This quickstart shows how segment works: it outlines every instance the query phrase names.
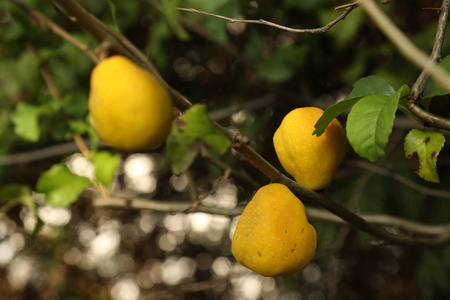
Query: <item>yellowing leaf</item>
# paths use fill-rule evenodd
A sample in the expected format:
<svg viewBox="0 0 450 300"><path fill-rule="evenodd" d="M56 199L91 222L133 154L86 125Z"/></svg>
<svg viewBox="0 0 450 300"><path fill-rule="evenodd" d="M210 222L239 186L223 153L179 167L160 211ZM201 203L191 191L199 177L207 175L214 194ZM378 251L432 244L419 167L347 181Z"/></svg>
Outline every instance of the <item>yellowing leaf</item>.
<svg viewBox="0 0 450 300"><path fill-rule="evenodd" d="M415 152L418 156L420 165L417 173L420 177L427 181L438 183L439 182L439 178L436 167L437 157L445 142L445 138L442 133L436 130L426 130L412 129L405 138L404 148L406 157L410 160Z"/></svg>

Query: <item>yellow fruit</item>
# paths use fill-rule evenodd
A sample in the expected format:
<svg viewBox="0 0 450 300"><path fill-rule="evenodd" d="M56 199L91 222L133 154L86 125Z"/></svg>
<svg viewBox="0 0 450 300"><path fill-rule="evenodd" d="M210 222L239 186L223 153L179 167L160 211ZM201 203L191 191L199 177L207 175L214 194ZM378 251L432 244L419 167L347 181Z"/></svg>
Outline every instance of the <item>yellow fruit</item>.
<svg viewBox="0 0 450 300"><path fill-rule="evenodd" d="M313 226L308 222L302 202L285 186L281 184L273 183L260 188L246 207L239 219L232 240L232 252L237 261L244 266L264 276L275 276L281 274L291 274L297 272L306 266L312 259L315 253L317 240L316 232Z"/></svg>
<svg viewBox="0 0 450 300"><path fill-rule="evenodd" d="M279 160L286 171L295 178L300 185L313 190L320 190L330 185L336 171L342 162L346 153L347 143L345 132L338 120L334 119L328 126L323 134L319 137L312 134L315 129L314 126L317 121L323 114L323 110L315 107L302 107L294 110L286 115L273 137L274 146Z"/></svg>
<svg viewBox="0 0 450 300"><path fill-rule="evenodd" d="M89 109L95 130L100 139L106 143L120 150L129 151L142 151L155 148L164 143L169 133L173 117L173 104L168 92L158 80L150 73L127 58L122 56L112 56L99 63L92 71L89 99Z"/></svg>

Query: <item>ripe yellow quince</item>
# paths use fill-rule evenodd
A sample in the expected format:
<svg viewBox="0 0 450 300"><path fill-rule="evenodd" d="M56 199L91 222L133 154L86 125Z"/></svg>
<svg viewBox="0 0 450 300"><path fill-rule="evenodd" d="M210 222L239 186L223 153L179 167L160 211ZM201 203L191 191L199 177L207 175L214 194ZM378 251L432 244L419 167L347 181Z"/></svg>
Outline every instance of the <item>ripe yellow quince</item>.
<svg viewBox="0 0 450 300"><path fill-rule="evenodd" d="M169 132L173 118L173 105L169 93L161 83L149 72L125 57L117 55L108 58L99 63L93 70L91 76L89 100L89 110L92 118L94 129L101 140L117 149L125 151L143 151L155 148L164 143Z"/></svg>
<svg viewBox="0 0 450 300"><path fill-rule="evenodd" d="M315 253L317 241L316 231L312 225L308 222L303 204L285 185L274 183L260 188L246 207L239 219L232 240L232 252L237 261L244 266L264 276L275 276L281 274L291 274L297 272L306 266L312 259Z"/></svg>
<svg viewBox="0 0 450 300"><path fill-rule="evenodd" d="M295 178L300 185L313 190L320 190L330 185L334 176L335 172L343 161L347 147L347 141L344 129L338 120L334 119L328 126L323 134L318 137L312 134L314 130L314 126L317 121L323 114L323 110L315 107L303 107L295 109L286 115L273 137L274 146L279 160L286 171Z"/></svg>

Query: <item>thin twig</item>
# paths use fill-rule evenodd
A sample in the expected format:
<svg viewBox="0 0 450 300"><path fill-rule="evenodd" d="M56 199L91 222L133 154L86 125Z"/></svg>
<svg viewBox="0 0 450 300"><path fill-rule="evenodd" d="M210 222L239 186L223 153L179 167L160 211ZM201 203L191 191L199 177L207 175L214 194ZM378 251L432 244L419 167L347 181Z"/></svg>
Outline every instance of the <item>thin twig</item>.
<svg viewBox="0 0 450 300"><path fill-rule="evenodd" d="M377 25L380 30L390 39L392 43L406 58L429 74L440 84L447 90L450 91L450 75L425 54L425 53L414 45L411 41L384 13L373 0L361 0L360 4ZM441 117L427 112L423 110L412 102L408 102L408 107L412 113L422 119L427 126L433 127L446 130L450 130L450 120Z"/></svg>
<svg viewBox="0 0 450 300"><path fill-rule="evenodd" d="M335 7L335 10L338 10L350 7L357 7L355 6L359 5L359 1L354 1L356 2L349 3Z"/></svg>
<svg viewBox="0 0 450 300"><path fill-rule="evenodd" d="M426 82L430 74L424 68L412 87L409 95L407 104L409 109L414 115L423 120L425 124L436 118L440 118L439 116L433 115L426 111L421 108L417 103L419 98L423 91ZM450 0L444 0L440 9L440 13L433 48L430 57L430 61L436 62L440 59L443 44L445 36L445 33L448 21L450 4ZM449 121L446 119L442 118L442 121Z"/></svg>
<svg viewBox="0 0 450 300"><path fill-rule="evenodd" d="M418 183L390 170L381 167L376 165L361 161L356 161L348 163L350 165L369 170L372 172L391 178L399 182L412 189L413 189L422 194L430 196L446 198L450 198L450 192L434 189L429 188L425 186L418 184Z"/></svg>
<svg viewBox="0 0 450 300"><path fill-rule="evenodd" d="M190 197L190 199L192 203L196 203L199 199L197 188L194 178L191 171L189 169L185 171L184 174L187 178L188 182L188 189Z"/></svg>
<svg viewBox="0 0 450 300"><path fill-rule="evenodd" d="M256 181L243 170L239 170L232 168L220 160L216 158L204 147L201 148L201 153L202 157L209 161L211 163L224 170L229 170L231 173L239 178L244 180L248 182L255 189L260 187L260 184Z"/></svg>
<svg viewBox="0 0 450 300"><path fill-rule="evenodd" d="M321 34L326 32L332 27L339 22L345 18L357 5L348 6L342 14L331 22L324 26L319 28L307 29L297 29L277 24L263 19L255 20L236 19L223 16L191 8L177 8L178 10L187 12L191 12L205 15L225 20L231 23L257 24L265 25L293 33L306 33Z"/></svg>
<svg viewBox="0 0 450 300"><path fill-rule="evenodd" d="M215 185L213 188L199 198L196 202L192 204L191 209L196 209L202 202L204 200L209 196L215 193L229 177L231 173L231 171L229 168L225 170L224 174L221 178Z"/></svg>

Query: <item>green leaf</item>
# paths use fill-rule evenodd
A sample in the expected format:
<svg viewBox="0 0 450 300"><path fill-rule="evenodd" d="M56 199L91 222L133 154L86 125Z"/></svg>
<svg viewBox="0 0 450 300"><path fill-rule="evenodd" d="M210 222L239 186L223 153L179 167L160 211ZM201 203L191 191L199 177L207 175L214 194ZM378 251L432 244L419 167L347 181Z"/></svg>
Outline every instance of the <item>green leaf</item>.
<svg viewBox="0 0 450 300"><path fill-rule="evenodd" d="M38 180L37 187L37 191L46 194L45 201L47 205L57 207L65 207L76 201L79 195L83 190L91 185L91 181L85 177L77 175L71 172L66 165L59 164L53 166L51 169L43 173Z"/></svg>
<svg viewBox="0 0 450 300"><path fill-rule="evenodd" d="M115 4L111 1L113 0L107 0L107 2L111 12L111 14L115 28L116 32L120 33L120 30L118 25L117 16L117 12Z"/></svg>
<svg viewBox="0 0 450 300"><path fill-rule="evenodd" d="M26 186L18 184L11 184L5 186L0 189L0 200L3 201L15 201L31 194L30 189Z"/></svg>
<svg viewBox="0 0 450 300"><path fill-rule="evenodd" d="M327 108L324 113L315 124L315 131L312 133L318 136L322 135L329 124L335 118L342 113L356 104L362 97L376 95L384 95L389 96L395 94L395 90L381 78L376 76L367 76L369 77L362 78L354 83L352 92L343 100ZM409 87L406 84L399 89L400 95L404 95L406 91L409 91Z"/></svg>
<svg viewBox="0 0 450 300"><path fill-rule="evenodd" d="M430 77L427 82L424 89L423 98L428 99L435 96L444 95L449 94L449 91L442 87L442 85L438 83L431 77ZM450 72L450 54L440 61L438 65L448 72Z"/></svg>
<svg viewBox="0 0 450 300"><path fill-rule="evenodd" d="M406 135L404 146L406 158L410 159L416 153L419 159L419 168L416 173L422 178L427 181L438 183L439 181L439 177L436 168L437 157L445 142L445 138L443 134L436 130L425 130L413 129Z"/></svg>
<svg viewBox="0 0 450 300"><path fill-rule="evenodd" d="M189 35L181 24L179 20L179 16L177 8L179 6L180 2L179 0L162 0L161 2L162 10L170 27L177 37L182 40L185 41L189 39Z"/></svg>
<svg viewBox="0 0 450 300"><path fill-rule="evenodd" d="M95 175L96 179L104 185L108 187L111 183L113 179L120 161L120 155L116 153L112 153L105 151L101 151L92 154L92 161L94 164Z"/></svg>
<svg viewBox="0 0 450 300"><path fill-rule="evenodd" d="M388 142L392 129L400 93L391 96L381 95L368 96L363 98L356 103L348 116L346 128L349 141L356 153L362 157L366 158L373 163L385 154L385 148Z"/></svg>
<svg viewBox="0 0 450 300"><path fill-rule="evenodd" d="M205 105L197 104L186 111L179 119L175 120L167 141L167 154L174 174L179 174L187 170L192 163L199 152L202 146L207 146L221 155L226 152L230 145L229 139L219 130L213 124L208 117Z"/></svg>
<svg viewBox="0 0 450 300"><path fill-rule="evenodd" d="M377 76L372 75L367 77L360 79L354 83L353 88L350 94L345 99L349 99L357 97L362 97L376 95L384 95L389 96L395 94L394 88L381 78Z"/></svg>
<svg viewBox="0 0 450 300"><path fill-rule="evenodd" d="M258 70L261 75L266 79L272 82L279 83L287 80L291 78L298 66L304 62L305 58L308 48L303 46L291 46L287 47L278 49L275 53L269 60L263 61L258 64Z"/></svg>
<svg viewBox="0 0 450 300"><path fill-rule="evenodd" d="M23 204L27 206L32 214L37 217L36 203L33 200L31 191L29 187L24 185L16 184L11 184L5 186L0 189L0 201L7 202L1 207L0 212L4 213L12 207L19 204Z"/></svg>
<svg viewBox="0 0 450 300"><path fill-rule="evenodd" d="M17 135L29 141L34 142L38 141L40 136L40 130L38 120L40 113L39 107L23 103L19 103L16 108L12 115L12 120L14 124L14 130Z"/></svg>
<svg viewBox="0 0 450 300"><path fill-rule="evenodd" d="M347 99L330 106L324 111L324 113L319 119L314 126L315 128L313 135L317 135L318 136L322 135L328 126L330 122L340 114L354 105L357 101L361 99L362 98L357 97L355 98Z"/></svg>
<svg viewBox="0 0 450 300"><path fill-rule="evenodd" d="M421 122L418 118L418 117L411 113L407 106L408 97L407 97L410 92L410 87L405 84L396 92L399 93L400 93L400 97L398 107L400 111L401 111L412 118L420 122Z"/></svg>

